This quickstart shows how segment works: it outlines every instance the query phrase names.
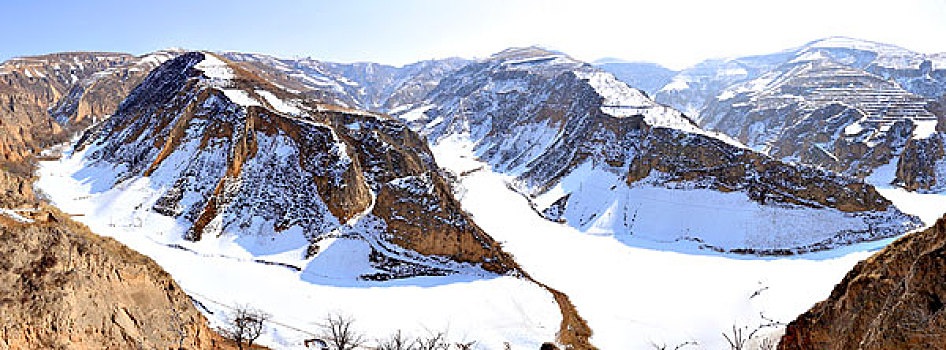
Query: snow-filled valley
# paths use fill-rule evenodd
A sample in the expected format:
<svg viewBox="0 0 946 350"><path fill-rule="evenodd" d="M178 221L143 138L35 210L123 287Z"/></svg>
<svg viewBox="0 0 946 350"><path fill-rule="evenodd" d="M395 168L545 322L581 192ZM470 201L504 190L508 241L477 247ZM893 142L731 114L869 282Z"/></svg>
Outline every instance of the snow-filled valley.
<svg viewBox="0 0 946 350"><path fill-rule="evenodd" d="M132 178L111 188L106 185L122 170L90 165L84 156L91 148L74 153L67 150L60 161L42 162L36 187L48 195L52 203L99 234L111 237L152 258L172 276L198 304L214 326L221 326L234 306L248 305L271 314L272 319L260 343L279 349L302 348L302 341L321 331L319 326L330 313L353 317L356 327L371 339L386 337L399 329L416 337L444 331L455 341L475 341L484 348L499 349L507 342L515 348L537 349L540 343L554 340L562 317L553 296L543 288L527 280L511 276L486 276L464 273L441 277L418 277L382 282L362 281L353 277L370 269L363 260L370 250L365 241L339 238L323 241L321 253L309 259L303 259L307 241L300 233L289 229L277 239L225 234L193 242L182 239L184 228L174 219L149 210L163 191L151 187L150 177Z"/></svg>
<svg viewBox="0 0 946 350"><path fill-rule="evenodd" d="M787 258L766 258L699 251L682 242L655 243L648 240L630 240L611 235L598 235L544 219L533 210L526 199L506 185L513 177L489 171L489 167L475 159L472 143L463 137L444 138L432 148L440 165L462 175L462 203L484 230L499 241L535 278L567 294L594 331L592 343L602 349L644 349L659 345L675 346L695 341L700 349L721 349L729 346L721 335L736 326L752 330L761 325L789 321L825 297L852 266L892 241L888 239L851 245L827 251L805 254ZM905 206L908 212L926 219L946 211L946 206ZM919 197L911 193L890 197L898 205L916 201ZM679 210L674 213L664 213L664 221L684 220L688 212ZM774 337L780 335L781 327L764 327L762 332ZM946 196L928 195L935 200L944 200ZM649 204L660 207L660 200ZM909 211L923 208L926 212Z"/></svg>
<svg viewBox="0 0 946 350"><path fill-rule="evenodd" d="M100 234L110 236L151 257L172 274L216 326L222 324L230 307L250 304L273 315L272 321L261 343L279 348L295 348L319 329L317 325L329 313L352 315L362 330L378 338L399 329L415 334L446 330L457 340L476 340L483 349L502 348L506 341L515 349L535 349L541 342L554 339L561 317L552 295L537 285L515 277L481 277L461 274L444 277L420 277L384 282L366 282L350 278L363 270L359 265L367 247L363 241L336 239L314 258L302 259L304 244L294 244L291 236L279 242L253 242L252 238L225 235L192 242L182 239L182 229L175 220L146 209L158 198L147 177L124 182L110 190L100 185L121 170L90 166L82 156L88 149L73 154L67 150L60 161L41 162L37 187L48 195L53 203ZM659 344L699 343L698 348L717 349L726 343L721 334L735 327L757 328L760 324L789 321L825 296L853 265L893 240L889 239L787 258L767 258L717 253L695 249L690 242L662 243L649 240L595 234L593 228L584 231L541 218L523 196L506 186L511 177L497 173L475 159L469 140L452 136L431 147L440 165L462 175L461 202L483 229L501 243L533 277L567 294L594 331L592 343L602 349L637 349ZM940 195L921 195L884 188L882 192L907 211L928 220L946 206L910 205L922 196L927 203L946 199ZM680 217L680 210L664 214L664 221ZM764 333L777 337L780 327L764 328ZM885 174L879 171L873 179L882 184Z"/></svg>
<svg viewBox="0 0 946 350"><path fill-rule="evenodd" d="M760 331L753 341L777 341L785 324L823 299L853 266L913 228L930 225L946 211L946 193L907 191L895 185L898 157L877 169L864 180L878 190L851 178L758 155L734 138L703 130L682 113L651 101L647 95L562 54L530 48L505 51L448 77L427 100L401 109L400 121L363 111L328 111L323 105L304 105L302 95L257 86L235 77L240 72L212 54L189 54L156 71L116 114L84 136L99 139L59 146L63 157L40 162L36 186L53 204L99 234L113 238L150 257L171 274L215 327L224 326L235 307L247 305L272 316L260 343L278 349L303 347L303 341L317 336L327 315L352 316L358 329L373 340L401 330L416 337L444 331L452 341L475 342L480 349L533 349L558 338L561 327L576 324L566 305L569 299L594 333L589 341L599 349L633 349L687 346L706 349L728 348L724 333ZM163 81L181 82L169 103L149 95L168 92ZM165 149L152 148L171 124ZM255 123L274 120L270 130ZM231 133L213 134L215 124ZM16 213L0 209L0 214L16 219Z"/></svg>
<svg viewBox="0 0 946 350"><path fill-rule="evenodd" d="M805 206L752 200L746 190L723 191L704 186L667 186L653 173L631 183L606 160L631 159L620 142L589 143L590 150L612 149L620 157L578 162L560 175L537 177L543 181L555 178L544 190L535 190L519 175L541 155L550 162L561 160L544 153L561 133L548 122L527 123L508 138L495 138L501 149L517 151L524 143L533 149L518 155L529 162L496 163L470 135L486 129L471 128L466 117L478 115L446 93L440 106L422 105L399 116L411 122L424 122L428 111L440 113L426 123L426 129L442 128L441 133L429 134L433 159L427 173L385 180L386 186L412 188L408 182L435 173L437 164L456 175L455 196L477 225L511 254L529 277L566 294L593 331L591 342L600 349L633 349L689 344L712 350L727 346L722 334L738 329L759 330L765 339L776 340L785 324L825 297L852 266L895 239L833 240L846 232L873 234L879 227L898 235L897 227L916 227L915 219L885 204L888 212L850 213L831 206ZM276 348L302 348L303 340L315 337L328 314L352 316L358 328L371 338L385 337L399 330L419 336L445 330L453 341L475 341L482 349L536 349L544 342L555 340L563 320L562 308L547 288L515 273L495 273L463 263L449 263L388 244L379 230L378 192L368 188L369 205L343 220L336 220L318 194L312 174L294 173L291 182L280 183L300 153L289 139L257 131L253 138L260 155L241 164L246 177L231 180L247 199L266 194L276 203L318 212L327 222L276 224L279 206L263 201L228 207L201 228L203 235L189 236L192 220L178 214L212 195L213 184L181 190L178 184L183 176L195 183L222 176L227 149L217 143L202 145L204 125L199 120L184 130L181 143L164 157L145 162L153 167L140 176L121 161L102 160L112 151L101 143L82 143L77 151L64 146L61 160L41 162L36 185L55 205L97 233L112 237L155 260L183 287L214 326L222 326L235 306L249 305L273 316L260 343ZM674 135L691 134L706 149L724 148L740 154L749 150L734 140L703 131L680 113L657 104L605 73L580 71L570 83L590 87L585 100L597 103L585 117L588 126L599 111L612 117L606 123L622 123L634 118ZM232 84L234 71L210 55L196 66L203 71L206 84L223 92L200 104L204 107L229 100L233 109L268 105L306 127L314 123L297 104L265 89L242 90ZM895 160L867 179L900 209L930 224L946 209L946 195L908 192L891 185L897 165ZM387 251L402 261L431 267L429 275L371 281ZM816 252L783 257L720 252L811 246L826 241ZM517 91L524 100L534 95L515 80L484 84L486 99ZM579 64L554 55L551 61L533 57L494 65L491 69L522 68L562 61L566 68ZM349 137L367 130L372 117L336 123ZM341 144L312 152L334 152L345 165L356 162ZM295 190L307 186L307 191L266 192L268 186ZM131 150L147 148L148 142L121 146ZM391 149L365 143L365 150ZM420 232L427 236L437 229L428 227ZM403 200L423 195L411 191ZM559 213L549 212L561 201ZM276 173L265 164L278 164ZM313 239L315 230L326 234Z"/></svg>

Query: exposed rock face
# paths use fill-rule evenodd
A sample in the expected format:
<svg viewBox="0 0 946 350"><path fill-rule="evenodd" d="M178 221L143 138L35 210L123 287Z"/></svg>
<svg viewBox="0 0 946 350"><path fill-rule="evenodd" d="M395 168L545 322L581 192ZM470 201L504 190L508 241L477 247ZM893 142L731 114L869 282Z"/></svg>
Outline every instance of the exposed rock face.
<svg viewBox="0 0 946 350"><path fill-rule="evenodd" d="M512 274L532 280L462 209L423 139L401 121L382 115L319 103L302 94L280 88L261 76L267 74L209 53L185 53L155 69L126 99L113 116L83 136L80 143L93 167L121 169L111 186L146 178L159 197L149 209L177 220L186 230L185 237L194 241L222 235L250 236L275 241L302 234L308 244L307 255L318 260L323 241L348 240L368 243L369 251L363 258L370 267L352 278L378 280L471 272L481 275ZM559 342L587 349L590 331L566 296L545 286L555 296L563 315Z"/></svg>
<svg viewBox="0 0 946 350"><path fill-rule="evenodd" d="M918 225L917 219L903 214L864 182L819 169L780 162L744 147L727 138L704 131L680 112L658 104L601 70L558 53L535 48L509 49L481 62L473 63L442 80L423 106L399 115L436 142L454 137L469 138L477 155L496 170L515 176L512 186L533 201L536 210L548 218L585 230L609 230L616 235L646 235L662 241L691 240L708 249L743 253L784 254L832 248L836 245L897 235ZM802 232L824 231L822 227L801 227L785 233L786 238L758 244L742 238L707 240L712 220L669 229L653 220L651 226L640 224L667 212L637 217L638 209L666 204L669 199L648 200L642 191L672 195L697 189L714 190L704 196L707 206L719 205L726 193L741 193L749 203L745 210L784 210L787 217L810 209L834 213L831 225L837 232L815 239ZM763 226L753 216L728 223L734 226ZM635 224L648 230L635 233ZM760 211L756 218L773 215Z"/></svg>
<svg viewBox="0 0 946 350"><path fill-rule="evenodd" d="M166 273L151 260L110 239L97 236L53 208L42 207L54 217L46 223L20 224L0 216L0 325L0 348L8 349L113 348L177 348L182 345L186 348L233 348L208 327L206 319L197 311L189 298Z"/></svg>
<svg viewBox="0 0 946 350"><path fill-rule="evenodd" d="M631 168L632 175L627 180L632 183L637 179L646 177L652 171L659 171L667 182L695 181L705 183L712 188L723 191L746 191L752 199L763 202L767 200L800 205L816 205L826 207L834 207L847 212L883 211L891 204L869 185L816 169L795 166L773 160L761 154L743 149L734 149L722 141L706 137L679 133L659 128L650 131L641 153L646 155L636 159Z"/></svg>
<svg viewBox="0 0 946 350"><path fill-rule="evenodd" d="M946 275L942 274L946 266L946 220L940 219L935 225L925 231L911 234L896 241L877 254L857 264L834 289L828 299L821 302L789 324L778 349L927 349L942 348L946 341L946 313L942 310L946 296Z"/></svg>
<svg viewBox="0 0 946 350"><path fill-rule="evenodd" d="M375 253L388 259L375 265L381 271L364 278L383 279L452 272L450 261L477 265L491 272L506 273L517 269L511 258L500 250L497 243L479 229L461 209L439 171L423 140L396 120L384 116L316 104L278 88L239 67L224 62L210 54L188 53L159 67L124 102L114 116L84 138L84 143L96 148L89 157L100 163L126 167L119 180L149 175L153 184L169 188L154 205L154 211L179 219L188 228L187 237L195 241L206 235L259 233L279 238L286 230L300 230L313 245L310 251L317 254L317 242L325 238L350 235L371 242ZM437 256L448 259L444 262L426 256ZM416 261L425 261L431 266L417 265ZM228 77L215 76L225 70Z"/></svg>
<svg viewBox="0 0 946 350"><path fill-rule="evenodd" d="M423 61L398 67L374 63L338 63L318 61L310 58L300 59L285 59L259 54L228 52L222 56L234 62L238 62L246 69L280 86L297 91L310 98L324 103L379 112L389 112L400 107L404 108L420 101L436 86L440 79L470 62L464 59L456 58Z"/></svg>
<svg viewBox="0 0 946 350"><path fill-rule="evenodd" d="M158 52L140 57L117 53L77 52L11 59L0 64L0 162L18 162L42 149L63 141L75 131L87 126L94 120L112 113L127 93L142 80L153 67L175 54L174 52Z"/></svg>
<svg viewBox="0 0 946 350"><path fill-rule="evenodd" d="M687 110L704 128L721 132L738 139L750 147L779 159L812 165L863 178L880 166L896 160L908 141L928 138L936 133L942 113L935 101L946 89L946 66L940 56L920 54L895 46L844 38L828 38L775 54L722 61L710 61L684 71L657 93L657 100ZM911 171L919 171L935 177L937 172L934 168L919 169L920 165L905 165ZM927 167L942 159L917 160L915 151L910 157ZM913 184L909 189L923 189L925 185ZM923 155L933 155L941 153L930 150Z"/></svg>
<svg viewBox="0 0 946 350"><path fill-rule="evenodd" d="M35 208L31 222L22 222L0 212L0 349L149 348L176 349L180 346L191 349L212 348L229 349L235 347L208 328L206 319L195 308L192 302L171 277L150 259L127 248L113 239L97 236L56 209L38 202L30 189L30 176L13 174L0 169L0 208Z"/></svg>
<svg viewBox="0 0 946 350"><path fill-rule="evenodd" d="M895 183L908 190L937 191L946 188L946 167L946 152L944 152L943 133L938 133L928 138L922 139L912 139L907 142L898 161Z"/></svg>

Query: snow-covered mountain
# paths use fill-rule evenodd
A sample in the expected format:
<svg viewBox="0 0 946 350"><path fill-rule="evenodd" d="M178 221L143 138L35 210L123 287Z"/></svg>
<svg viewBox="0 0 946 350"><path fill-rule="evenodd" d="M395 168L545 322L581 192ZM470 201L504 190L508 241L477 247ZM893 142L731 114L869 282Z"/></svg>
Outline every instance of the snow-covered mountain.
<svg viewBox="0 0 946 350"><path fill-rule="evenodd" d="M74 131L85 127L111 113L125 95L139 83L154 67L178 53L173 50L165 50L141 56L117 53L83 52L62 53L16 58L0 63L0 101L4 101L0 106L0 161L18 161L49 146L63 141Z"/></svg>
<svg viewBox="0 0 946 350"><path fill-rule="evenodd" d="M732 59L712 59L704 61L681 71L672 78L669 83L658 90L653 96L656 102L668 105L681 111L698 120L702 107L710 100L720 94L722 90L733 84L755 78L791 57L792 51L786 51L773 54L743 57Z"/></svg>
<svg viewBox="0 0 946 350"><path fill-rule="evenodd" d="M277 315L315 322L336 308L368 320L369 328L381 334L399 326L413 332L443 320L496 347L503 340L530 347L552 340L575 346L586 345L590 333L567 296L532 279L462 208L454 196L453 175L439 169L424 139L390 116L320 103L270 82L239 64L212 53L190 51L162 64L125 98L113 115L84 134L62 160L43 168L40 186L58 206L77 214L96 231L109 234L153 257L188 289L207 303L230 304L258 296L252 303ZM255 279L207 283L204 275L245 275ZM276 332L267 336L268 342L281 347L299 340ZM314 295L335 295L330 302L315 302L300 308L299 302ZM404 299L390 304L380 304L394 294ZM344 296L350 293L362 294L369 301ZM497 299L516 307L494 307ZM269 286L252 286L265 278ZM233 294L231 288L253 291Z"/></svg>
<svg viewBox="0 0 946 350"><path fill-rule="evenodd" d="M720 251L782 254L827 249L843 244L897 235L917 226L920 221L899 211L870 186L858 180L817 169L783 163L753 151L724 136L705 131L682 113L657 103L598 68L555 52L533 47L508 49L484 60L470 64L442 80L422 106L398 115L429 137L431 144L460 137L472 142L476 156L497 171L510 175L510 185L531 201L535 210L550 220L562 222L586 232L609 234L629 242L637 241L670 243ZM724 220L719 217L720 210L729 213Z"/></svg>
<svg viewBox="0 0 946 350"><path fill-rule="evenodd" d="M264 78L289 90L298 92L330 104L379 112L385 112L407 107L423 98L437 83L441 78L468 63L468 60L456 58L422 61L400 67L368 62L354 63L338 63L321 61L309 58L297 59L277 58L269 55L227 52L222 56L232 61L243 63L244 68Z"/></svg>
<svg viewBox="0 0 946 350"><path fill-rule="evenodd" d="M654 63L640 62L627 62L614 59L601 59L594 62L595 65L612 74L620 80L635 88L642 90L650 96L654 96L657 91L670 82L670 81L678 72L664 67Z"/></svg>
<svg viewBox="0 0 946 350"><path fill-rule="evenodd" d="M916 53L896 46L844 38L830 38L772 55L708 62L683 72L657 94L657 100L686 109L705 129L723 132L743 142L750 147L781 159L817 166L858 177L869 176L877 167L893 162L901 164L896 183L910 189L934 190L942 186L943 178L937 183L937 174L946 173L942 166L942 150L937 147L943 116L935 101L946 93L946 66L941 56ZM746 62L765 63L752 65L755 69L731 69ZM898 157L905 148L911 150L909 163ZM918 153L933 157L928 159L915 159Z"/></svg>
<svg viewBox="0 0 946 350"><path fill-rule="evenodd" d="M515 270L515 265L488 236L482 233L454 202L447 180L440 174L422 139L406 129L402 123L384 116L307 102L218 59L214 54L189 53L158 68L127 97L113 116L85 135L80 143L92 149L86 154L94 166L119 167L114 180L97 179L105 189L139 177L147 177L158 198L152 203L144 203L158 213L178 219L186 229L185 237L193 241L230 234L253 237L246 242L264 240L258 250L276 249L291 245L307 246L307 256L316 256L321 249L319 243L331 238L353 241L352 245L363 245L371 266L353 276L386 279L421 275L441 275L475 267L501 274Z"/></svg>

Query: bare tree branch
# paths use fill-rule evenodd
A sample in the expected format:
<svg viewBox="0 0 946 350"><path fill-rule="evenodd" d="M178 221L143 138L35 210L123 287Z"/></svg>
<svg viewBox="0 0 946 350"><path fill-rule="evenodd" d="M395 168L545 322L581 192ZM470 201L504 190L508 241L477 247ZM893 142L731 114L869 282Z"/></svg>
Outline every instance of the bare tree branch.
<svg viewBox="0 0 946 350"><path fill-rule="evenodd" d="M418 350L416 342L417 340L403 334L400 329L393 334L389 336L389 338L378 341L378 350Z"/></svg>
<svg viewBox="0 0 946 350"><path fill-rule="evenodd" d="M264 327L264 323L271 317L267 313L245 306L238 305L231 314L227 325L221 330L223 335L237 343L238 349L251 348L253 343L262 334Z"/></svg>
<svg viewBox="0 0 946 350"><path fill-rule="evenodd" d="M327 316L325 322L321 326L324 339L333 350L352 350L362 346L366 343L365 336L353 327L354 319L350 317L335 314Z"/></svg>

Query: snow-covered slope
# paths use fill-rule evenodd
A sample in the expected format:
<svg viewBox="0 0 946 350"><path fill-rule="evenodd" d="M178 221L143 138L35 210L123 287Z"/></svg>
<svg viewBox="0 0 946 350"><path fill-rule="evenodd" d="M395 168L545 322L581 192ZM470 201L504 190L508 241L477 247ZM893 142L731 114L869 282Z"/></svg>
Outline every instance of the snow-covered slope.
<svg viewBox="0 0 946 350"><path fill-rule="evenodd" d="M16 162L45 148L68 139L72 132L85 128L95 120L104 118L111 114L124 97L155 67L162 61L174 55L175 51L161 51L138 57L123 53L78 52L60 53L37 56L13 58L0 64L0 121L0 162Z"/></svg>
<svg viewBox="0 0 946 350"><path fill-rule="evenodd" d="M756 73L733 79L718 76L724 69L717 67L708 71L718 74L691 86L666 86L663 94L658 94L657 99L688 108L704 128L721 132L736 138L753 148L777 158L813 165L863 178L899 154L911 140L927 139L944 128L940 125L944 116L934 108L934 99L946 92L946 69L933 68L932 57L890 45L844 38L830 38L813 42L799 48L764 57L778 58L774 64ZM922 177L936 172L932 169L905 164L903 183L912 181L906 178ZM938 157L920 162L929 165L941 159L942 152L931 149L921 152ZM729 66L747 59L726 60ZM686 71L674 79L689 79ZM928 184L911 188L929 188Z"/></svg>
<svg viewBox="0 0 946 350"><path fill-rule="evenodd" d="M595 65L612 74L617 78L626 83L630 86L641 90L645 92L650 96L654 96L657 91L670 82L677 72L654 63L634 62L625 62L609 60L597 60Z"/></svg>
<svg viewBox="0 0 946 350"><path fill-rule="evenodd" d="M791 57L792 53L787 51L767 55L751 56L732 59L715 59L707 60L689 68L683 70L671 78L670 82L658 90L654 95L655 101L665 104L682 111L693 118L699 120L701 110L706 103L721 93L724 89L733 84L753 79L783 62Z"/></svg>
<svg viewBox="0 0 946 350"><path fill-rule="evenodd" d="M535 210L548 219L563 222L582 231L623 237L632 236L662 243L691 242L694 247L729 252L784 254L834 248L843 244L898 235L918 225L918 220L899 211L871 187L857 180L816 169L782 163L752 151L725 137L704 131L680 112L656 103L606 72L558 53L534 48L505 50L484 61L473 63L443 79L421 108L401 114L435 143L451 137L466 137L473 143L476 156L497 171L512 176L510 185L530 200Z"/></svg>
<svg viewBox="0 0 946 350"><path fill-rule="evenodd" d="M56 163L46 165L39 185L61 208L76 214L96 231L113 236L156 259L198 300L208 303L250 303L299 328L317 322L332 310L355 315L379 335L401 327L418 334L426 327L450 327L495 349L505 341L531 348L555 339L574 345L583 340L571 334L584 328L566 296L533 281L462 209L453 196L450 180L437 166L424 141L401 122L382 115L321 104L282 89L211 53L185 53L157 68L123 101L116 114L82 136L75 151ZM271 331L269 342L280 347L294 345L305 334L294 333L285 340L278 327Z"/></svg>
<svg viewBox="0 0 946 350"><path fill-rule="evenodd" d="M748 82L786 63L826 59L830 59L846 66L893 80L907 91L929 98L937 98L946 92L946 65L942 64L942 54L923 54L892 45L842 37L832 37L811 42L802 46L771 54L723 59L712 59L683 70L655 94L655 100L681 110L698 119L704 106L733 85Z"/></svg>
<svg viewBox="0 0 946 350"><path fill-rule="evenodd" d="M303 340L316 337L321 331L319 326L330 313L353 317L356 329L373 337L384 337L398 330L412 336L426 336L429 332L448 331L450 339L475 341L485 349L501 349L505 341L519 348L537 348L541 343L555 338L562 317L553 297L547 290L522 278L478 273L406 278L389 281L360 280L351 277L376 269L365 258L373 249L367 241L342 237L323 241L323 251L316 257L304 258L306 241L301 236L294 242L288 239L276 240L250 232L203 238L196 242L183 239L179 233L187 229L179 221L151 210L147 206L161 196L160 190L152 187L148 178L139 178L107 190L96 189L96 177L117 175L112 167L93 166L86 156L92 149L65 156L61 161L43 162L38 187L48 194L53 203L67 213L83 215L75 217L101 235L109 236L153 259L171 275L215 326L223 326L234 307L248 305L273 315L259 343L275 349L304 349Z"/></svg>
<svg viewBox="0 0 946 350"><path fill-rule="evenodd" d="M583 230L546 220L535 213L529 200L505 185L513 177L495 171L486 163L477 161L476 145L464 138L452 136L444 139L432 148L439 164L459 174L465 195L460 198L464 206L485 231L503 243L503 247L516 256L518 262L535 277L568 294L594 331L591 343L602 349L649 349L662 346L673 347L694 341L699 345L680 348L719 349L729 348L721 333L731 334L733 327L739 327L746 334L763 324L787 322L827 295L844 273L874 250L889 244L892 239L856 244L833 250L791 257L759 257L716 253L698 249L694 242L658 242L631 235L589 234ZM622 191L633 195L632 200L644 201L646 209L683 209L661 218L666 226L690 219L691 212L715 211L715 227L741 230L740 224L728 218L741 207L721 208L723 204L742 204L738 201L714 203L717 208L707 208L684 200L709 198L695 195L700 191L663 191L646 186ZM760 329L749 349L765 338L777 339L782 329L777 326ZM764 215L757 223L774 220L784 223L779 217ZM717 194L716 198L737 197L739 193ZM644 193L676 197L642 197ZM803 221L809 218L790 216L790 220ZM915 203L917 198L905 198L908 203ZM606 187L596 194L606 194Z"/></svg>
<svg viewBox="0 0 946 350"><path fill-rule="evenodd" d="M276 58L268 55L227 52L222 54L225 58L242 63L243 67L275 84L281 85L290 90L295 90L327 103L372 111L383 112L407 108L421 99L446 75L470 62L459 58L422 61L399 67L367 62L353 63L339 63L320 61L311 58L297 59Z"/></svg>
<svg viewBox="0 0 946 350"><path fill-rule="evenodd" d="M347 112L306 103L251 77L211 54L191 53L160 67L124 101L115 115L84 136L81 145L93 148L86 156L95 166L117 168L115 179L97 178L99 189L108 189L130 180L145 177L161 196L149 205L154 211L178 219L187 229L185 236L190 240L251 232L254 236L308 246L308 255L317 255L319 240L342 237L354 226L372 223L359 239L376 245L378 252L400 257L398 246L450 258L428 264L446 269L410 271L419 257L407 256L380 265L390 269L369 270L358 275L380 278L448 273L462 268L451 263L470 263L501 274L515 269L514 264L453 204L450 190L428 152L425 144L399 122L379 115ZM304 111L300 116L285 113Z"/></svg>

